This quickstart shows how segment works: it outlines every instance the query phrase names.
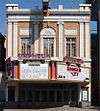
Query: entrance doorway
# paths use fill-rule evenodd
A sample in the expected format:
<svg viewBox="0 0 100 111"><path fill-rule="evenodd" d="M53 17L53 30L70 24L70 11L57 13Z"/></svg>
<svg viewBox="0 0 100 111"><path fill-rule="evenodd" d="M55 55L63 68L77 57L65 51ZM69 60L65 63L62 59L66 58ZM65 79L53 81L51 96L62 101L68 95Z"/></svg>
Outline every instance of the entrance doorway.
<svg viewBox="0 0 100 111"><path fill-rule="evenodd" d="M35 105L35 104L37 105L41 104L39 105L60 105L69 104L71 106L76 106L78 103L78 86L77 84L71 85L73 84L22 84L20 85L19 86L19 101L24 102L30 102Z"/></svg>

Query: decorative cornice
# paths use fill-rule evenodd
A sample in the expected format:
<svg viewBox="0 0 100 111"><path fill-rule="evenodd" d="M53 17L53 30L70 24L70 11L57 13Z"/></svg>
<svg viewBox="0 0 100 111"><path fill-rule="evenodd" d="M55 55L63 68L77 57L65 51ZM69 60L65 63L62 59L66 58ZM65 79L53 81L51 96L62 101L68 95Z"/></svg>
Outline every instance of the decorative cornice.
<svg viewBox="0 0 100 111"><path fill-rule="evenodd" d="M33 22L40 21L54 21L58 22L59 21L64 22L68 21L71 22L69 21L74 22L72 21L77 22L90 22L90 16L84 16L80 15L82 16L49 16L45 17L39 16L10 16L6 19L9 21L14 21L12 22L21 21L35 21Z"/></svg>
<svg viewBox="0 0 100 111"><path fill-rule="evenodd" d="M49 15L90 15L90 11L86 11L74 10L62 10L60 11L57 9L52 10L54 9L50 10L49 11ZM42 11L40 10L36 10L22 9L17 9L19 10L13 11L15 10L7 11L7 15L24 15L22 14L27 15L41 15L42 13Z"/></svg>

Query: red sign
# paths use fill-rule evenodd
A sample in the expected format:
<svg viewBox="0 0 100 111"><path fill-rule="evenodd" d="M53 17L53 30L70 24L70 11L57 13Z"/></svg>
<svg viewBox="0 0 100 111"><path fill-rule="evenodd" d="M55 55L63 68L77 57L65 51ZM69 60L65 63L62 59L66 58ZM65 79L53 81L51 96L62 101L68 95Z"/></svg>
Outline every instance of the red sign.
<svg viewBox="0 0 100 111"><path fill-rule="evenodd" d="M75 65L71 65L67 67L67 71L70 71L73 76L78 76L79 72L81 71L79 67Z"/></svg>

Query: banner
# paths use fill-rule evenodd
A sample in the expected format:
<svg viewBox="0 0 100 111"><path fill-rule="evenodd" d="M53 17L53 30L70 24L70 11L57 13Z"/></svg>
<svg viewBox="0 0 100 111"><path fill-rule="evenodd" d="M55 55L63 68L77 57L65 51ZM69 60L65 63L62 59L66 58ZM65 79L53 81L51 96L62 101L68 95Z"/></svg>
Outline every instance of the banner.
<svg viewBox="0 0 100 111"><path fill-rule="evenodd" d="M69 80L67 81L72 80L84 81L86 78L89 78L89 68L87 72L87 69L78 67L79 66L72 65L68 66L67 64L60 64L59 66L58 64L57 70L58 68L58 72L57 79L60 80Z"/></svg>
<svg viewBox="0 0 100 111"><path fill-rule="evenodd" d="M20 64L20 79L23 79L26 80L24 79L28 80L27 79L31 80L38 79L48 79L48 64Z"/></svg>

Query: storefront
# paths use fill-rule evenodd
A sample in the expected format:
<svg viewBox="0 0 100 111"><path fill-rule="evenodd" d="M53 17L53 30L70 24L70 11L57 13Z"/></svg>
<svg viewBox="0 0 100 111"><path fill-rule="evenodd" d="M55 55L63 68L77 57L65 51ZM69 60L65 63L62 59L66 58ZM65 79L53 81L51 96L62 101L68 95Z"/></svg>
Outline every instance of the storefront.
<svg viewBox="0 0 100 111"><path fill-rule="evenodd" d="M34 107L38 105L41 106L50 106L63 105L67 104L65 105L70 105L77 106L78 104L78 85L76 82L75 84L69 83L61 84L63 83L47 83L49 84L45 83L31 83L19 82L18 86L12 86L8 87L8 98L11 98L7 100L10 102L17 102L17 106L20 102L20 106L24 107L23 106L23 103L27 104L27 107L30 102L31 106L29 107ZM17 91L18 93L16 96Z"/></svg>

